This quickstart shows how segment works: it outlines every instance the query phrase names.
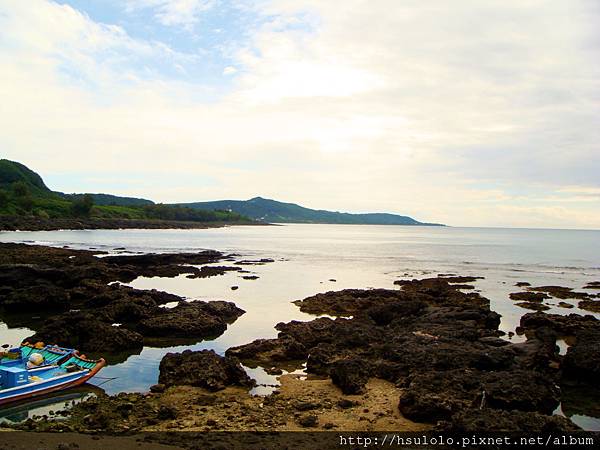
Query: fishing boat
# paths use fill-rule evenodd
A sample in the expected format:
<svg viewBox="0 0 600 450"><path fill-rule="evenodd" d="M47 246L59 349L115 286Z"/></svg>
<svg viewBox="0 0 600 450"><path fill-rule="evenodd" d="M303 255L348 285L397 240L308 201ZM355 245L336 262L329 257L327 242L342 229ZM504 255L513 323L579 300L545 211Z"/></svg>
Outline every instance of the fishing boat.
<svg viewBox="0 0 600 450"><path fill-rule="evenodd" d="M106 364L104 359L90 360L76 350L50 345L46 346L35 344L24 343L18 348L11 349L5 352L0 360L0 405L31 398L80 385L86 382L98 373Z"/></svg>

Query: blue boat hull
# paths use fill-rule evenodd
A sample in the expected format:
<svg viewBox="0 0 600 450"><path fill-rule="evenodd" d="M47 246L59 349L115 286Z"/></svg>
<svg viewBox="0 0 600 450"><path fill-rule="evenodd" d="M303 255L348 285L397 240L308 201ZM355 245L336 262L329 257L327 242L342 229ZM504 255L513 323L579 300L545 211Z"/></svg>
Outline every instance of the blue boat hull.
<svg viewBox="0 0 600 450"><path fill-rule="evenodd" d="M77 386L84 383L95 375L105 364L105 359L89 360L75 350L52 346L38 347L25 343L18 349L11 349L0 362L0 405L28 399ZM40 365L31 367L29 363L30 354L38 353L37 357L42 360Z"/></svg>
<svg viewBox="0 0 600 450"><path fill-rule="evenodd" d="M20 400L32 398L52 392L65 389L79 385L84 383L93 376L92 371L80 372L66 374L61 376L27 384L13 388L7 389L0 391L0 405Z"/></svg>

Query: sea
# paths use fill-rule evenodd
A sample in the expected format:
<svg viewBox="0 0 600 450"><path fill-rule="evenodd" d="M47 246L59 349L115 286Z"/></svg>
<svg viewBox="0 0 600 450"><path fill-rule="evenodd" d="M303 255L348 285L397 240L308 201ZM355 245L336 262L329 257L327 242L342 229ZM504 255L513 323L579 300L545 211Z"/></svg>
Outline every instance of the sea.
<svg viewBox="0 0 600 450"><path fill-rule="evenodd" d="M272 263L245 267L258 276L258 280L246 280L237 272L204 279L140 277L128 285L140 289L157 289L182 296L190 300L230 300L247 312L216 339L197 342L168 343L168 347L150 346L103 369L99 380L93 380L107 393L146 391L157 382L159 361L166 353L192 349L212 349L221 354L228 348L250 342L255 339L276 337L275 325L280 322L313 320L315 316L303 313L291 302L322 292L353 288L395 288L395 280L431 277L441 274L470 275L484 277L474 283L475 289L491 301L491 308L502 316L500 328L507 333L514 332L522 315L530 311L517 306L509 297L509 293L521 291L514 283L525 281L534 285L557 285L580 289L590 281L600 281L600 230L526 229L375 225L282 224L270 226L233 226L222 228L191 230L77 230L0 233L0 241L95 250L112 254L132 254L152 252L189 252L211 249L239 255L239 259L274 259ZM259 382L251 394L266 395L278 386L277 379L260 367L246 367L247 373ZM0 412L0 416L14 421L59 408L56 402L9 411L11 415ZM600 430L600 418L586 410L580 412L570 405L568 415L573 421L588 430ZM0 316L0 342L15 345L33 332L25 328L8 328ZM546 313L563 314L595 314L579 309L577 300L565 300L575 306L569 310L558 306L558 299L544 301L550 308ZM558 341L562 354L567 350L567 342ZM510 340L519 341L524 338L515 334ZM565 414L561 404L555 414Z"/></svg>

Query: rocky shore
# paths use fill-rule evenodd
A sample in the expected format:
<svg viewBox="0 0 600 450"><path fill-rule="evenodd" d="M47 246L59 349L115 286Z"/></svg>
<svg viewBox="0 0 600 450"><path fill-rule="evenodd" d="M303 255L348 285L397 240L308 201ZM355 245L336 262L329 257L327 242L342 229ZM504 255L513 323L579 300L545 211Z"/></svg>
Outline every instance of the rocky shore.
<svg viewBox="0 0 600 450"><path fill-rule="evenodd" d="M229 223L230 222L204 222L184 221L154 220L111 218L45 218L30 216L0 216L0 231L52 231L56 230L115 229L197 229L216 228L234 224L237 225L254 225L261 224L253 221Z"/></svg>
<svg viewBox="0 0 600 450"><path fill-rule="evenodd" d="M562 396L563 389L597 379L600 366L600 322L592 316L561 316L533 313L523 315L520 332L525 334L526 342L512 343L501 338L498 314L490 310L488 300L474 292L464 293L464 282L441 278L399 282L401 290L346 290L316 295L295 303L303 310L340 317L278 324L279 336L274 339L261 339L242 346L228 349L224 358L210 351L169 354L161 361L159 383L146 394L123 394L91 400L76 406L60 421L30 420L20 426L24 430L128 433L149 431L320 430L408 431L429 430L464 432L489 430L540 432L579 430L569 419L553 414L561 402L567 408L569 399ZM252 383L240 365L240 360L249 365L259 364L275 373L283 373L306 362L306 375L281 375L281 387L268 397L252 397L247 392ZM557 338L569 336L573 344L564 356L560 355L556 344ZM598 385L585 384L585 389L594 392Z"/></svg>
<svg viewBox="0 0 600 450"><path fill-rule="evenodd" d="M585 400L600 397L597 381L600 374L600 322L592 316L528 313L522 317L518 331L526 340L514 344L499 330L500 316L490 309L490 301L473 290L474 277L442 276L418 280L397 280L398 289L344 290L319 294L294 302L302 311L327 317L277 324L278 338L262 339L228 349L224 357L207 350L167 354L161 361L158 382L148 393L101 395L54 416L31 419L17 426L20 430L112 434L184 431L284 431L313 430L478 432L483 431L572 432L580 428L563 416L553 414L559 406L563 411L588 409L592 415L598 413L596 404ZM0 304L4 320L11 326L23 322L23 311L44 311L46 318L37 324L26 324L36 332L30 339L81 347L93 352L140 348L148 338L193 337L196 341L221 333L244 312L230 302L185 302L182 298L163 292L138 290L120 285L141 276L194 277L218 276L229 271L243 272L246 265L267 264L273 260L238 260L236 256L208 250L201 253L98 256L98 252L9 244L0 244ZM525 290L510 297L515 300L539 304L549 297L598 303L595 281L582 292L550 286L533 287L520 283ZM248 394L254 382L240 365L261 366L279 377L280 386L270 395L259 397ZM565 354L559 353L559 338L570 344ZM193 441L177 437L178 445L193 448Z"/></svg>
<svg viewBox="0 0 600 450"><path fill-rule="evenodd" d="M28 340L81 348L90 354L110 355L117 352L122 358L142 348L145 340L155 338L183 338L195 341L219 335L244 312L233 303L222 301L205 302L201 301L187 302L182 297L154 290L139 290L119 284L130 282L140 276L174 277L180 275L196 278L217 276L229 271L242 271L241 266L205 266L219 261L234 262L234 258L215 251L205 251L200 253L124 255L97 257L100 252L15 244L0 244L0 307L3 319L10 327L25 326L36 331ZM31 318L43 316L43 320ZM167 303L173 307L164 308Z"/></svg>

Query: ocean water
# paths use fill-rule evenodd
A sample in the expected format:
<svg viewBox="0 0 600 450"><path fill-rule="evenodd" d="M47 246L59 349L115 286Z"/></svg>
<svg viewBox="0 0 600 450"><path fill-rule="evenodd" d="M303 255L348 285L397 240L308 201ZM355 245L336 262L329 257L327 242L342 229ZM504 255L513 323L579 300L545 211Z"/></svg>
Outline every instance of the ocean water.
<svg viewBox="0 0 600 450"><path fill-rule="evenodd" d="M294 320L312 320L314 316L302 313L290 302L321 292L351 288L393 288L394 280L435 276L440 273L482 276L474 285L481 294L490 299L492 309L502 315L501 330L514 331L522 314L530 312L516 305L507 295L521 290L513 285L520 280L536 285L559 285L579 289L591 281L600 281L600 231L572 230L383 226L363 225L292 225L276 226L239 226L202 230L109 230L0 233L0 242L17 242L98 250L118 253L117 249L123 247L129 252L174 252L210 249L239 254L245 259L272 258L275 262L263 265L246 267L258 276L258 280L245 280L236 272L206 279L188 279L183 275L176 278L138 278L129 285L141 289L159 289L192 299L233 301L246 312L219 337L211 341L187 342L168 347L145 347L139 355L131 355L125 361L105 368L101 376L115 378L101 387L110 393L125 391L145 391L157 381L159 361L166 352L186 349L212 349L222 354L227 348L261 338L276 337L276 323ZM0 341L16 344L31 331L24 329L9 329L0 320ZM559 308L557 299L545 301L551 308L547 313L566 314L593 314L579 309L577 300L566 300L574 305L573 309ZM259 367L246 369L262 385L276 384L276 380ZM584 415L572 419L590 429L600 429L600 420ZM259 386L254 392L259 394L270 391L271 386Z"/></svg>

